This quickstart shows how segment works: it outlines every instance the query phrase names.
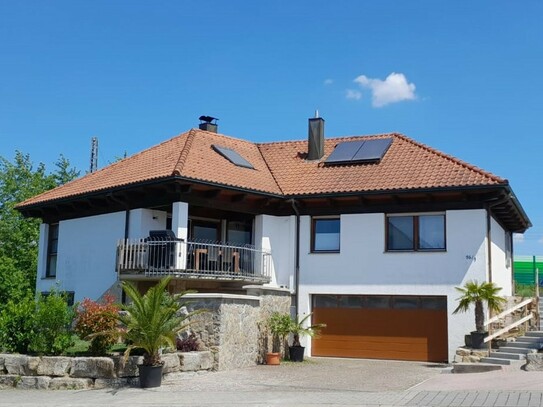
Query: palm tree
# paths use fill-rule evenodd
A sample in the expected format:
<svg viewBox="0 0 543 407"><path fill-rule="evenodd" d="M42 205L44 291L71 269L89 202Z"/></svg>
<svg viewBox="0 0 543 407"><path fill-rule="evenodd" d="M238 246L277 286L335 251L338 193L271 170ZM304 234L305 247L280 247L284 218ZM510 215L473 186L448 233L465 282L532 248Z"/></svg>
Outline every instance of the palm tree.
<svg viewBox="0 0 543 407"><path fill-rule="evenodd" d="M298 316L291 321L290 331L293 335L293 346L301 346L300 337L305 335L310 337L314 337L319 334L321 329L326 327L326 324L322 323L316 324L309 326L305 327L305 321L313 314L309 314L300 320Z"/></svg>
<svg viewBox="0 0 543 407"><path fill-rule="evenodd" d="M464 312L468 311L471 305L475 304L475 322L476 332L484 333L484 309L483 304L486 303L489 310L496 312L500 312L504 303L506 302L506 299L498 295L498 292L502 289L491 282L484 282L479 284L476 280L472 281L468 281L463 287L456 287L456 290L463 294L457 299L459 303L458 307L454 310L453 314L460 312Z"/></svg>
<svg viewBox="0 0 543 407"><path fill-rule="evenodd" d="M126 358L132 349L137 348L144 349L143 365L152 366L157 366L161 364L160 349L167 346L175 348L176 334L188 326L187 318L195 314L180 315L179 310L186 304L179 302L178 298L184 294L172 295L167 292L166 288L171 278L167 277L159 281L158 285L152 286L143 296L132 283L125 281L122 284L123 289L132 302L122 308L127 312L119 314L117 318L123 324L122 335L129 344L125 353Z"/></svg>

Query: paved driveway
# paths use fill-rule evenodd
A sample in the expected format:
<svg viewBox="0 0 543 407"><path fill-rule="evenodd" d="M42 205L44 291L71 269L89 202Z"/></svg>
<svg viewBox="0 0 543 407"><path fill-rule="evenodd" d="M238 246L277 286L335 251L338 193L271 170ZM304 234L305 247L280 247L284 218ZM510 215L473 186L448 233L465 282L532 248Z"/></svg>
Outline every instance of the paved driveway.
<svg viewBox="0 0 543 407"><path fill-rule="evenodd" d="M194 375L187 375L166 381L161 388L144 390L137 389L69 391L36 391L4 390L0 392L0 406L197 406L441 406L543 406L543 373L523 372L511 373L505 372L457 375L442 373L444 365L421 363L344 359L315 359L303 364L284 364L280 366L260 366L232 371Z"/></svg>

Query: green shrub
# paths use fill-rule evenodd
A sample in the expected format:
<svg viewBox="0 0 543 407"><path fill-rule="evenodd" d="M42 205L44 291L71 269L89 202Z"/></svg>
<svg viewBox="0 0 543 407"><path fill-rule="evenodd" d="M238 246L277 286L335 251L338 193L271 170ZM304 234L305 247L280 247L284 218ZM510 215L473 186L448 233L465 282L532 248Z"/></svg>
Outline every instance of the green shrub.
<svg viewBox="0 0 543 407"><path fill-rule="evenodd" d="M106 296L102 304L95 301L85 298L82 302L76 309L76 317L74 329L81 339L86 339L92 335L89 351L92 355L96 356L105 355L110 346L116 342L117 335L113 333L117 325L117 314L120 309L114 302L113 296ZM100 335L93 335L100 333Z"/></svg>
<svg viewBox="0 0 543 407"><path fill-rule="evenodd" d="M16 301L9 300L0 312L0 350L9 352L28 353L30 342L36 335L35 330L35 311L36 305L34 299L30 294Z"/></svg>
<svg viewBox="0 0 543 407"><path fill-rule="evenodd" d="M525 297L534 297L535 295L535 285L527 284L517 284L515 287L515 294L516 296Z"/></svg>
<svg viewBox="0 0 543 407"><path fill-rule="evenodd" d="M74 314L72 309L67 303L65 295L53 290L48 296L41 295L38 300L36 306L34 332L29 347L30 351L42 354L58 355L74 344L72 336L71 327Z"/></svg>

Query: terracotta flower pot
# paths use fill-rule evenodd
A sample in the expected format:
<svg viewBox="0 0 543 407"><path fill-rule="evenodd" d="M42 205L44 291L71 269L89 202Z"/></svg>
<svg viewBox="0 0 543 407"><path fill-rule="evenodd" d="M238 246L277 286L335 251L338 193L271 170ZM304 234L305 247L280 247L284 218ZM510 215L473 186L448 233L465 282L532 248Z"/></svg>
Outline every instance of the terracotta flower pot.
<svg viewBox="0 0 543 407"><path fill-rule="evenodd" d="M280 363L280 353L276 352L271 352L266 354L266 364L269 365L279 365Z"/></svg>

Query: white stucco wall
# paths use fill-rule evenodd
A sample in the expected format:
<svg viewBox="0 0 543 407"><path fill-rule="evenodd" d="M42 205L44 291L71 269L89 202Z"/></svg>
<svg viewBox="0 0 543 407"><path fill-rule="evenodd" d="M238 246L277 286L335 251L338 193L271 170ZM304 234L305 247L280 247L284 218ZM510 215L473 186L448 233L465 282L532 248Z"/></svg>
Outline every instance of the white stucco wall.
<svg viewBox="0 0 543 407"><path fill-rule="evenodd" d="M499 295L508 296L512 296L512 266L506 262L506 231L502 228L498 222L491 218L491 240L492 244L491 247L492 281L498 286L502 288Z"/></svg>
<svg viewBox="0 0 543 407"><path fill-rule="evenodd" d="M385 252L385 217L384 213L374 214L357 214L341 216L341 253L310 253L310 216L304 216L301 220L301 229L299 314L303 315L311 311L311 294L442 295L447 296L448 315L449 352L451 359L457 347L463 344L464 335L474 329L474 318L471 312L463 314L452 315L452 311L456 308L458 295L454 287L463 285L467 280L476 279L481 281L486 278L486 212L482 210L446 211L446 228L447 250L443 252ZM306 341L306 345L310 348L310 341Z"/></svg>
<svg viewBox="0 0 543 407"><path fill-rule="evenodd" d="M129 224L129 231L128 236L130 239L137 238L144 238L149 236L149 231L154 230L166 230L167 214L165 211L161 211L139 208L130 211Z"/></svg>
<svg viewBox="0 0 543 407"><path fill-rule="evenodd" d="M124 238L125 220L125 211L64 221L59 222L59 235L56 279L44 279L46 256L40 251L38 270L37 287L38 292L49 291L56 283L62 291L75 291L75 301L79 301L86 297L97 299L117 281L117 275L115 270L116 252L116 245L118 240ZM40 241L46 239L46 235L40 237ZM42 232L46 231L47 227L43 225ZM46 244L42 244L45 252Z"/></svg>
<svg viewBox="0 0 543 407"><path fill-rule="evenodd" d="M267 215L256 216L254 225L255 231L255 244L257 248L270 251L272 255L272 280L270 285L275 286L283 286L293 290L294 281L295 249L295 228L296 224L294 216L279 217Z"/></svg>

